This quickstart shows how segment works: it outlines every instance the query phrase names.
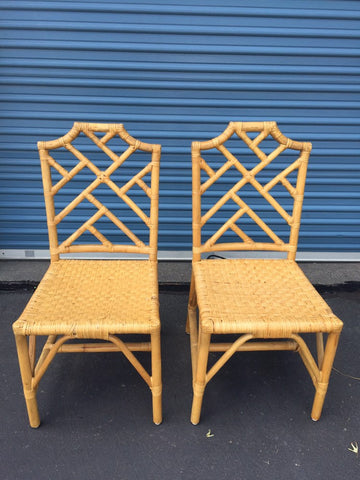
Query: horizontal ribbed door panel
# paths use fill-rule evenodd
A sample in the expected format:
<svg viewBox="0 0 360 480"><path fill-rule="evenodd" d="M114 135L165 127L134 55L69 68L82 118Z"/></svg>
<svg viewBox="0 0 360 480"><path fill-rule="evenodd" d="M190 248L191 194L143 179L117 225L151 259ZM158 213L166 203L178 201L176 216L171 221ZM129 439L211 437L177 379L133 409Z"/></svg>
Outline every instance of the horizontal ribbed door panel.
<svg viewBox="0 0 360 480"><path fill-rule="evenodd" d="M183 0L179 6L162 0L142 2L4 1L0 2L1 10L0 144L0 249L42 250L48 245L45 215L36 142L60 137L70 129L74 121L120 123L135 137L147 142L162 144L159 228L159 250L191 250L191 141L207 139L222 133L229 121L275 120L284 134L296 140L313 142L309 168L298 251L320 252L360 252L360 137L360 3L355 1L256 1L227 1L223 6L212 0Z"/></svg>

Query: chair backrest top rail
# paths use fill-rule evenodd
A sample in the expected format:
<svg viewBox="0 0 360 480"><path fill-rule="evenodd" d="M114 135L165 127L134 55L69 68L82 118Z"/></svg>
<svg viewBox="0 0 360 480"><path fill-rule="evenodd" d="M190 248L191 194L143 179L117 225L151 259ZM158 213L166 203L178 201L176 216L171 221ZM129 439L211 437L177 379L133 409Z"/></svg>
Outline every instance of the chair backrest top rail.
<svg viewBox="0 0 360 480"><path fill-rule="evenodd" d="M140 150L148 152L160 151L161 145L157 144L150 144L137 140L128 133L123 124L88 123L78 122L74 122L73 126L69 132L63 136L53 140L45 141L39 141L37 144L39 150L49 150L63 147L65 145L70 143L78 136L80 132L84 132L88 131L92 133L95 132L114 132L120 136L129 145L135 147Z"/></svg>
<svg viewBox="0 0 360 480"><path fill-rule="evenodd" d="M303 142L295 141L285 136L280 130L276 122L275 121L255 122L237 122L231 121L223 132L218 136L206 141L198 142L192 142L193 149L207 150L215 148L228 140L235 132L239 137L242 132L260 132L265 131L281 144L286 145L287 148L310 152L313 145L309 142Z"/></svg>

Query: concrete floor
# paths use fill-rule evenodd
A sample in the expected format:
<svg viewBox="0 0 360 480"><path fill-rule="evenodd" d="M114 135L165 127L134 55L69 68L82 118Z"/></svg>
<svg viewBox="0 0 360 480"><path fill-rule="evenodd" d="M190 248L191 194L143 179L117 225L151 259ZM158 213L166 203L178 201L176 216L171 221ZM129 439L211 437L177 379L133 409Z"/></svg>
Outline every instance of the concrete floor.
<svg viewBox="0 0 360 480"><path fill-rule="evenodd" d="M120 354L58 355L40 385L38 397L42 425L36 431L28 427L11 325L21 312L31 295L30 287L0 291L1 355L3 393L0 402L2 413L0 478L4 480L123 479L263 479L356 479L360 471L360 457L348 450L353 442L360 442L360 382L350 377L360 377L359 343L360 339L360 289L356 279L351 276L341 284L323 285L319 290L332 308L345 324L334 367L343 373L333 372L321 420L315 423L309 418L314 391L310 378L297 354L286 352L258 353L239 353L211 380L205 392L201 424L192 426L189 419L192 398L190 357L188 337L184 332L187 304L187 289L163 286L160 298L162 327L164 402L164 423L158 427L151 420L151 397L145 383ZM139 354L139 358L147 364L146 354ZM210 429L213 436L205 436ZM218 357L214 352L211 361Z"/></svg>

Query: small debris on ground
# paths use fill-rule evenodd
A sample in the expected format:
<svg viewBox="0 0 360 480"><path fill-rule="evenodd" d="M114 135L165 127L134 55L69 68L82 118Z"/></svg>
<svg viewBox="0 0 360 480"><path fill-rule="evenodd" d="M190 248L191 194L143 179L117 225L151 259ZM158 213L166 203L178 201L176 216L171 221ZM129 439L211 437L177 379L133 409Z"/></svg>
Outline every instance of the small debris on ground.
<svg viewBox="0 0 360 480"><path fill-rule="evenodd" d="M351 448L348 448L348 450L356 454L357 457L359 453L359 450L358 443L356 442L351 442Z"/></svg>

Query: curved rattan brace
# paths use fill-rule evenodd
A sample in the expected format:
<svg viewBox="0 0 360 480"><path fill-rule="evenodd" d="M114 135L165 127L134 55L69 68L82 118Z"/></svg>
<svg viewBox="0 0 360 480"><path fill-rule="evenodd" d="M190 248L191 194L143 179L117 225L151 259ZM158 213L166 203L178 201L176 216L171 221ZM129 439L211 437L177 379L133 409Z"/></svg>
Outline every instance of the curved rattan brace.
<svg viewBox="0 0 360 480"><path fill-rule="evenodd" d="M252 334L244 334L235 341L231 346L218 360L207 373L205 379L205 384L207 384L213 377L225 364L233 355L238 349L242 345L254 337Z"/></svg>
<svg viewBox="0 0 360 480"><path fill-rule="evenodd" d="M113 335L109 335L108 339L119 348L128 360L133 366L139 374L144 380L151 389L151 378L144 368L122 340L117 337Z"/></svg>
<svg viewBox="0 0 360 480"><path fill-rule="evenodd" d="M41 364L38 363L35 369L35 375L32 380L32 389L36 389L41 379L45 373L50 364L51 363L60 347L67 341L74 338L73 336L69 335L65 335L60 338L54 343L52 344L51 348Z"/></svg>
<svg viewBox="0 0 360 480"><path fill-rule="evenodd" d="M320 377L320 372L318 367L308 347L303 339L299 335L293 334L290 338L294 339L297 343L299 347L298 351L302 359L304 364L310 375L315 387L316 387L318 381Z"/></svg>

